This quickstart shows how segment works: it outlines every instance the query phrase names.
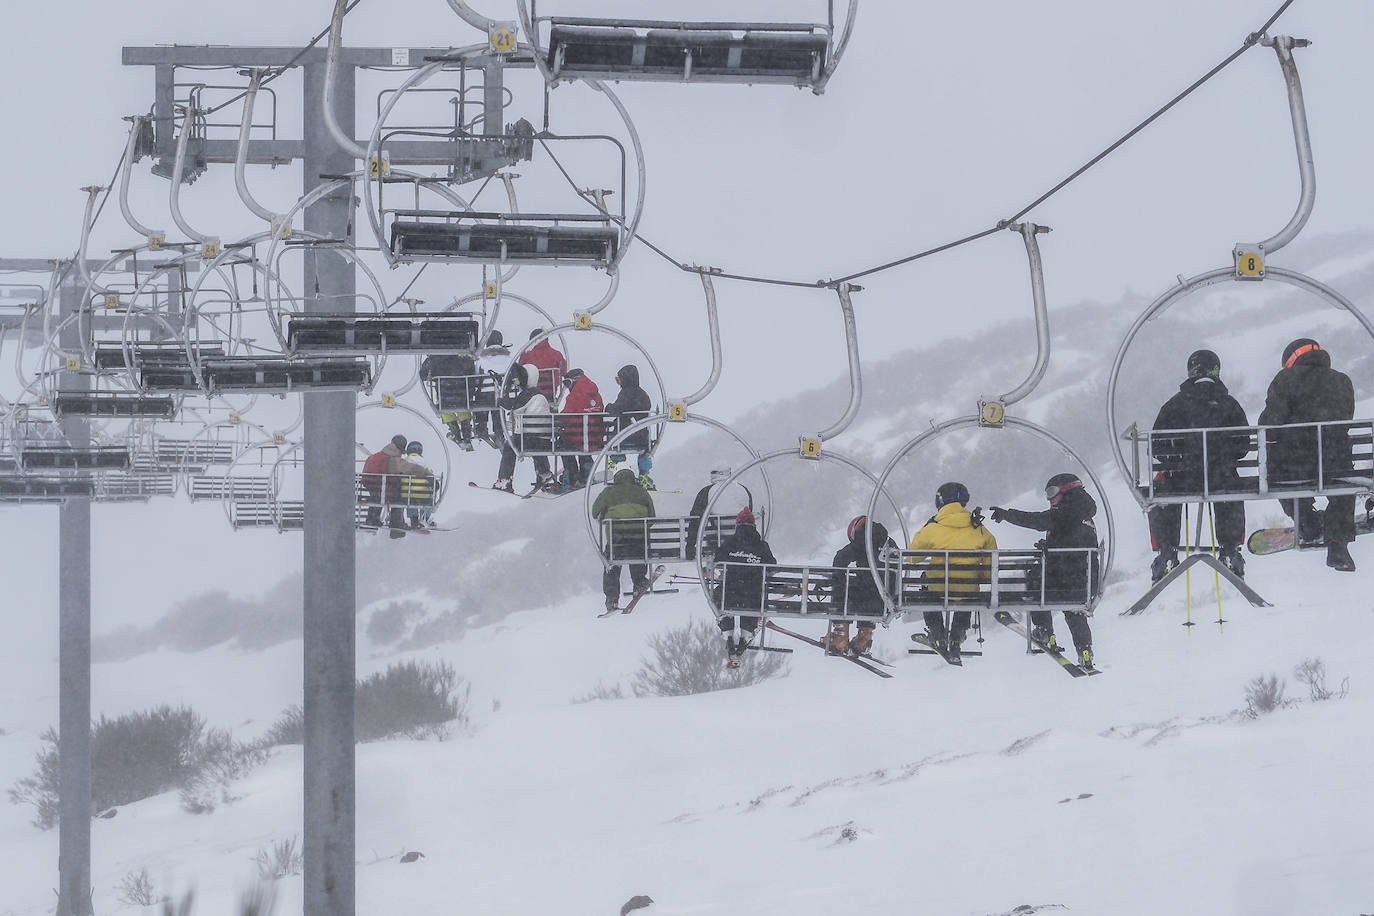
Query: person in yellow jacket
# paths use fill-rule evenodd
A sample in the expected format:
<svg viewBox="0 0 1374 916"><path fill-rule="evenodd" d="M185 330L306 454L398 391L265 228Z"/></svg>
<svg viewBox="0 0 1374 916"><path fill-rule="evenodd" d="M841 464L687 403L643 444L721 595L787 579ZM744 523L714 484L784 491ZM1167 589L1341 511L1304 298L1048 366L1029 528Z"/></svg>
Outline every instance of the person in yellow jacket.
<svg viewBox="0 0 1374 916"><path fill-rule="evenodd" d="M994 550L998 547L994 535L982 525L981 516L972 513L965 507L971 496L963 483L949 482L938 487L935 501L938 512L913 536L909 550L916 551ZM947 597L953 602L977 595L980 585L989 581L991 563L988 557L935 554L926 555L924 577L931 600L942 602ZM971 621L971 611L954 611L947 643L943 612L929 611L924 613L928 641L935 647L947 647L946 654L958 658L962 641Z"/></svg>

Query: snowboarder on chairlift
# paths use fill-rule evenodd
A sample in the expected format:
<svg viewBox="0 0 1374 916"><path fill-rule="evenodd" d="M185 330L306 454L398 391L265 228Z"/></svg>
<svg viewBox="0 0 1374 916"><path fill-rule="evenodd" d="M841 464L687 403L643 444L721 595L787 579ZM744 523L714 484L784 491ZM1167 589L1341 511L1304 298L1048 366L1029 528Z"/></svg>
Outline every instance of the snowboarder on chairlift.
<svg viewBox="0 0 1374 916"><path fill-rule="evenodd" d="M437 482L431 470L419 462L423 455L423 445L418 441L410 441L407 445L405 453L407 461L424 468L425 473L419 476L411 475L403 476L400 481L400 496L405 508L410 530L427 531L434 526L431 519L436 495L435 491Z"/></svg>
<svg viewBox="0 0 1374 916"><path fill-rule="evenodd" d="M579 368L572 368L564 375L561 383L566 392L560 413L559 432L562 446L578 452L594 452L601 449L605 442L603 412L604 404L597 385ZM562 455L568 489L579 489L587 485L594 461L594 454Z"/></svg>
<svg viewBox="0 0 1374 916"><path fill-rule="evenodd" d="M1087 602L1098 590L1100 573L1097 550L1100 546L1093 518L1096 513L1096 503L1077 476L1071 473L1053 475L1046 483L1045 494L1050 504L1049 510L1034 512L993 506L990 510L992 520L1047 532L1047 537L1035 545L1043 551L1053 551L1058 548L1091 548L1092 552L1043 553L1039 570L1041 582L1028 575L1028 590L1040 593L1042 586L1046 602ZM1093 667L1092 638L1087 616L1080 612L1065 612L1065 619L1071 634L1078 663L1087 668ZM1032 637L1053 649L1059 648L1053 631L1052 614L1047 611L1031 612Z"/></svg>
<svg viewBox="0 0 1374 916"><path fill-rule="evenodd" d="M834 556L831 565L837 568L831 580L832 606L837 609L842 607L850 614L882 615L887 610L883 597L879 592L869 565L867 540L871 539L874 558L881 573L884 552L898 548L882 524L874 522L870 527L868 517L860 515L852 519L846 529L847 543ZM849 621L832 620L828 641L830 651L861 656L871 652L875 622L867 620L858 621L856 634L850 639ZM896 581L888 576L884 584L890 594ZM840 571L852 566L857 568L853 571L847 572Z"/></svg>
<svg viewBox="0 0 1374 916"><path fill-rule="evenodd" d="M698 491L689 513L687 540L687 559L694 559L696 554L696 541L702 518L713 494L718 494L714 503L715 517L733 517L742 508L754 509L752 494L739 480L729 486L727 492L720 492L733 473L728 466L719 466L710 470L709 483Z"/></svg>
<svg viewBox="0 0 1374 916"><path fill-rule="evenodd" d="M615 380L620 387L617 399L606 406L606 414L614 419L614 430L623 430L637 421L647 418L652 410L652 401L648 393L641 387L639 369L633 364L627 364L618 371ZM638 431L617 445L622 450L639 452L638 467L641 483L649 490L655 489L649 473L653 463L650 453L650 434L647 428ZM622 456L611 456L612 461L625 460Z"/></svg>
<svg viewBox="0 0 1374 916"><path fill-rule="evenodd" d="M515 440L521 443L522 450L547 450L551 444L550 438L552 417L549 401L538 388L538 371L532 364L514 367L514 375L520 387L519 393L499 398L498 406L513 413ZM505 442L497 478L491 488L513 492L512 477L517 460L516 451L510 442ZM551 472L548 457L536 454L533 458L537 476L536 486L548 488L554 484L555 477Z"/></svg>
<svg viewBox="0 0 1374 916"><path fill-rule="evenodd" d="M396 434L380 451L369 456L364 462L361 481L369 506L364 525L372 527L382 527L381 513L383 504L390 504L387 524L392 539L404 537L406 528L404 508L401 504L401 480L407 476L427 476L430 472L427 468L405 458L404 454L408 441L404 435Z"/></svg>
<svg viewBox="0 0 1374 916"><path fill-rule="evenodd" d="M1289 343L1282 354L1282 368L1271 381L1258 423L1263 426L1347 420L1354 417L1354 392L1350 377L1331 368L1330 354L1311 338L1300 338ZM1268 431L1270 486L1292 486L1295 481L1316 486L1320 455L1322 481L1330 486L1331 478L1349 474L1353 466L1348 426L1336 425L1320 428L1320 453L1317 431L1314 427ZM1300 542L1312 544L1324 541L1327 547L1327 565L1339 571L1355 571L1355 564L1346 546L1355 539L1354 495L1328 497L1325 512L1315 510L1313 497L1280 501L1285 513L1295 522Z"/></svg>
<svg viewBox="0 0 1374 916"><path fill-rule="evenodd" d="M1249 434L1243 430L1184 434L1152 437L1156 469L1155 493L1202 493L1205 475L1208 494L1235 493L1241 488L1237 465L1250 451ZM1153 430L1208 429L1249 426L1245 411L1220 379L1220 359L1215 352L1201 348L1188 356L1186 380L1160 410L1153 425ZM1157 552L1151 567L1151 582L1157 582L1177 566L1183 505L1174 503L1151 507L1148 516L1152 545ZM1243 501L1211 502L1219 560L1238 576L1244 576L1244 560L1240 549L1245 537L1245 510ZM1204 469L1204 434L1206 460Z"/></svg>
<svg viewBox="0 0 1374 916"><path fill-rule="evenodd" d="M970 494L967 487L959 482L946 482L939 487L935 495L936 514L914 535L909 546L910 551L984 551L997 549L996 537L983 525L981 512L967 510ZM981 585L990 581L991 564L988 557L950 555L940 553L927 555L923 576L926 594L943 605L947 598L951 605L978 595ZM959 658L962 643L971 624L971 611L956 611L952 614L950 631L946 632L943 611L927 611L923 613L928 643L951 658Z"/></svg>
<svg viewBox="0 0 1374 916"><path fill-rule="evenodd" d="M651 496L638 482L633 471L627 468L617 472L610 485L597 495L591 510L594 518L603 523L610 521L610 530L605 540L608 560L615 564L606 567L602 584L606 600L606 611L612 611L617 607L621 584L621 564L615 560L628 560L632 584L636 598L649 590L647 524L656 514Z"/></svg>
<svg viewBox="0 0 1374 916"><path fill-rule="evenodd" d="M715 564L726 564L722 573L715 578L712 594L718 610L718 627L725 633L729 668L740 667L743 652L752 641L760 618L755 614L738 617L741 638L734 640L735 618L731 611L763 611L765 592L765 565L776 565L777 561L767 543L758 532L752 510L746 507L737 514L735 532L715 549L712 568L708 573L715 577Z"/></svg>
<svg viewBox="0 0 1374 916"><path fill-rule="evenodd" d="M547 338L527 348L519 355L521 365L534 365L539 371L536 381L539 389L552 404L559 393L561 381L568 368L566 357L550 343ZM531 333L529 339L533 339L544 333L544 328L535 328Z"/></svg>
<svg viewBox="0 0 1374 916"><path fill-rule="evenodd" d="M473 451L473 425L474 415L470 408L474 406L471 386L477 375L477 361L469 354L431 354L421 362L419 376L422 381L434 380L440 418L448 430L448 437L466 451ZM485 427L485 413L481 424Z"/></svg>
<svg viewBox="0 0 1374 916"><path fill-rule="evenodd" d="M488 333L484 346L478 355L478 370L485 373L493 379L493 389L490 395L483 394L483 401L490 399L487 406L495 408L497 399L502 395L501 384L513 362L513 357L499 330L493 330ZM504 432L499 412L475 412L474 421L474 436L484 440L498 450L502 449L505 441Z"/></svg>

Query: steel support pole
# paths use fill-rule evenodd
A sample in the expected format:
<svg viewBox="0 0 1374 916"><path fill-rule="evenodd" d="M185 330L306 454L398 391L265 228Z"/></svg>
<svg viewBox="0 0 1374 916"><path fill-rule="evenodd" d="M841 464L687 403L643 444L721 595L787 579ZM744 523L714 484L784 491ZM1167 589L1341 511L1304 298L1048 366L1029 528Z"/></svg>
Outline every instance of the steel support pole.
<svg viewBox="0 0 1374 916"><path fill-rule="evenodd" d="M355 770L354 747L355 641L355 485L356 395L349 391L304 393L305 512L304 517L304 910L305 916L353 916L355 909ZM322 61L305 66L304 143L304 189L307 193L322 183L321 175L348 173L356 168L355 160L333 142L320 115L324 92L325 65ZM352 264L333 250L309 248L304 261L307 312L352 311L355 276ZM340 239L352 237L353 196L345 190L305 208L305 230ZM333 92L339 126L351 137L355 134L355 66L339 65Z"/></svg>
<svg viewBox="0 0 1374 916"><path fill-rule="evenodd" d="M59 882L57 916L91 916L91 558L90 499L68 497L59 508L59 828ZM59 310L64 318L79 310L85 292L74 283L75 265L70 265L72 272L59 288ZM63 432L71 444L80 448L90 442L89 419L69 416L63 420ZM59 345L69 352L79 352L82 322L71 322L62 328ZM65 370L59 377L59 388L66 390L89 388L89 377Z"/></svg>

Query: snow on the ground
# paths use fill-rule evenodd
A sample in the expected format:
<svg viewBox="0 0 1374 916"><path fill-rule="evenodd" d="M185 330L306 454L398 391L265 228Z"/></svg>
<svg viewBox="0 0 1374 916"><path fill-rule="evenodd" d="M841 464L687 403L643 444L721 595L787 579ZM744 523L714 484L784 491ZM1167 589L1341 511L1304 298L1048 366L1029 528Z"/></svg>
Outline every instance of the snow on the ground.
<svg viewBox="0 0 1374 916"><path fill-rule="evenodd" d="M930 657L905 655L911 623L880 632L879 653L896 659L896 678L883 680L796 642L789 676L756 687L699 696L570 703L600 683L628 683L651 634L705 613L697 591L646 599L634 615L598 620L595 592L466 633L461 641L419 656L446 659L473 684L474 734L442 742L386 741L358 748L358 913L610 914L635 893L655 898L647 914L1003 913L1020 904L1061 903L1077 914L1350 914L1374 912L1374 836L1368 827L1374 698L1367 660L1374 651L1374 619L1363 578L1329 572L1319 551L1252 559L1249 581L1276 606L1253 609L1223 586L1221 629L1211 576L1192 577L1192 629L1181 626L1190 607L1180 584L1140 618L1116 616L1147 585L1143 572L1111 586L1094 625L1102 676L1072 680L989 620L984 655L955 670ZM114 901L120 878L145 866L160 887L197 886L202 913L224 912L253 873L257 850L300 834L300 748L284 748L234 789L242 798L205 816L183 813L174 792L130 805L92 826L97 913L139 912ZM96 709L115 712L166 701L190 703L218 725L255 727L297 698L300 645L258 653L221 649L180 656L166 652L96 667ZM6 805L0 823L5 916L49 912L56 871L56 835L29 827L26 809ZM1349 675L1350 696L1322 703L1299 703L1254 721L1237 714L1248 679L1274 671L1300 696L1290 668L1307 655L1325 659L1332 688ZM0 725L0 775L7 785L29 772L42 719L13 708ZM300 877L282 880L279 913L300 911ZM56 674L46 662L9 665L0 678ZM364 657L364 675L396 659ZM414 848L426 858L401 866L398 855ZM1361 541L1354 556L1369 568L1374 556ZM1121 560L1141 570L1139 553Z"/></svg>

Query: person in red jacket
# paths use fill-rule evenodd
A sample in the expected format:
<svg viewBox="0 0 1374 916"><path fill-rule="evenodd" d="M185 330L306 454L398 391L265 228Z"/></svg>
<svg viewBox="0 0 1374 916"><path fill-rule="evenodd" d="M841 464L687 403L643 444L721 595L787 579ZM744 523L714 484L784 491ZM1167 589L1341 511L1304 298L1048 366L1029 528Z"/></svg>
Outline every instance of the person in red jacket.
<svg viewBox="0 0 1374 916"><path fill-rule="evenodd" d="M564 375L561 383L566 393L560 413L563 418L558 420L561 446L579 452L593 452L603 447L605 439L603 419L604 404L597 385L579 368L572 368ZM594 460L591 454L561 456L569 489L578 489L586 485Z"/></svg>
<svg viewBox="0 0 1374 916"><path fill-rule="evenodd" d="M552 403L558 394L561 380L567 371L567 362L565 356L550 344L549 340L545 339L525 349L518 359L521 365L532 365L540 370L538 383L539 391ZM544 333L544 328L535 328L530 335L531 340Z"/></svg>

